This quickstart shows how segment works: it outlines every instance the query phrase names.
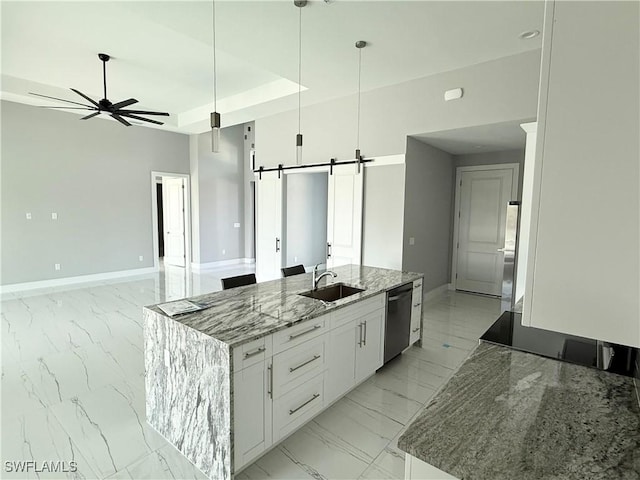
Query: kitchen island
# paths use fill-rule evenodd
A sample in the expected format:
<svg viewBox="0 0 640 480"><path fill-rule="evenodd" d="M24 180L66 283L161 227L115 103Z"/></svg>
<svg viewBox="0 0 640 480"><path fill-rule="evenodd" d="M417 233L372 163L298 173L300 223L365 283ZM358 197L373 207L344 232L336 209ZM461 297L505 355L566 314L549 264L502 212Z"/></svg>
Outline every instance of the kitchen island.
<svg viewBox="0 0 640 480"><path fill-rule="evenodd" d="M386 292L400 285L414 283L414 299L422 296L422 274L412 273L355 265L333 268L338 277L333 280L364 290L331 303L299 295L311 289L311 273L189 298L204 309L170 318L157 306L144 307L145 380L147 421L210 478L228 479L374 373L382 364L383 354ZM418 301L416 314L420 318L420 305Z"/></svg>
<svg viewBox="0 0 640 480"><path fill-rule="evenodd" d="M640 479L640 410L632 378L493 345L481 343L442 390L419 414L398 441L398 447L407 453L405 478L436 479L452 478L485 480L596 479Z"/></svg>

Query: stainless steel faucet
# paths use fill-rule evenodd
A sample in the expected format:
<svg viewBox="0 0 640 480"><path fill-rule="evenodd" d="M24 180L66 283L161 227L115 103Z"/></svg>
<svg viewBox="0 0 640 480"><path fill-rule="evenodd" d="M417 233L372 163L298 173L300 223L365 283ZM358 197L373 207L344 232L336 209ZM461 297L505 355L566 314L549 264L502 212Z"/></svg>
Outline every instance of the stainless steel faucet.
<svg viewBox="0 0 640 480"><path fill-rule="evenodd" d="M317 276L317 270L321 263L319 263L314 266L312 278L312 289L315 290L317 289L317 285L320 280L324 277L330 275L334 278L337 277L337 274L333 272L328 270Z"/></svg>

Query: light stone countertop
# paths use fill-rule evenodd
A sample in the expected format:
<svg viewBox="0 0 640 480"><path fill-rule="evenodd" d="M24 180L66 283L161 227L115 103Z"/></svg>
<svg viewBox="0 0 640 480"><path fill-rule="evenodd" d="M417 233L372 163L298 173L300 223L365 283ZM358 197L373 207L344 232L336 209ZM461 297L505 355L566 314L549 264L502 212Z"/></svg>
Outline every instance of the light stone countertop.
<svg viewBox="0 0 640 480"><path fill-rule="evenodd" d="M331 269L338 275L329 281L327 277L320 281L319 287L340 282L365 289L365 291L331 303L328 303L298 295L311 289L311 273L292 276L280 279L197 296L187 299L196 303L208 306L204 310L172 317L166 317L223 342L232 348L289 327L298 322L316 317L423 277L423 274L357 265L347 265ZM146 308L158 314L166 316L155 304Z"/></svg>
<svg viewBox="0 0 640 480"><path fill-rule="evenodd" d="M460 479L495 480L590 479L640 479L640 412L632 378L555 360L498 346L481 343L436 397L426 406L397 442L399 448L417 458Z"/></svg>

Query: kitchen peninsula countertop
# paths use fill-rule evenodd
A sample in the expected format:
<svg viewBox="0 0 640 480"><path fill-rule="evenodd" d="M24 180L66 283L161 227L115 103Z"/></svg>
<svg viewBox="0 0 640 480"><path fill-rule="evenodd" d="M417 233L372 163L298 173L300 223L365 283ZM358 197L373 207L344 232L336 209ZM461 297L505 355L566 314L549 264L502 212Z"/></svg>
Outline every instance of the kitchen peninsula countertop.
<svg viewBox="0 0 640 480"><path fill-rule="evenodd" d="M513 350L503 347L481 343L441 391L418 416L398 441L398 447L413 456L460 479L494 480L505 479L537 480L542 479L640 479L640 412L632 378L626 377Z"/></svg>
<svg viewBox="0 0 640 480"><path fill-rule="evenodd" d="M319 287L338 282L366 289L364 291L334 302L328 303L298 295L311 289L311 273L292 276L280 279L197 296L187 299L206 307L196 312L169 317L155 305L146 308L220 341L232 348L291 326L298 322L307 320L386 291L403 284L422 278L423 274L356 265L347 265L331 269L338 275L328 283L326 277L320 281Z"/></svg>

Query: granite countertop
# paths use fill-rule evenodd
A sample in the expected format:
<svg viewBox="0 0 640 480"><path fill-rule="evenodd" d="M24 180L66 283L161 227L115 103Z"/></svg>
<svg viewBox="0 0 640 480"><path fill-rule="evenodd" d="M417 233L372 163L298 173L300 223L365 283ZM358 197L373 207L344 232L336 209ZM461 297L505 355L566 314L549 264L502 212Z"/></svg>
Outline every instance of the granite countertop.
<svg viewBox="0 0 640 480"><path fill-rule="evenodd" d="M234 347L262 337L291 326L296 323L316 317L423 277L423 274L356 265L347 265L331 269L338 275L335 279L322 278L318 287L339 282L366 289L364 291L340 300L329 303L305 297L298 294L311 289L311 273L298 275L193 297L188 300L207 306L204 310L169 318ZM164 312L155 305L144 308L164 316Z"/></svg>
<svg viewBox="0 0 640 480"><path fill-rule="evenodd" d="M481 343L443 389L422 411L398 441L398 447L413 456L460 479L519 479L523 480L558 479L640 479L640 412L632 378L592 369L502 347Z"/></svg>

